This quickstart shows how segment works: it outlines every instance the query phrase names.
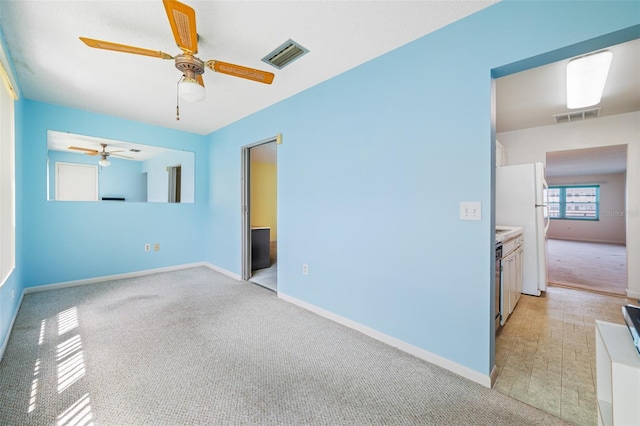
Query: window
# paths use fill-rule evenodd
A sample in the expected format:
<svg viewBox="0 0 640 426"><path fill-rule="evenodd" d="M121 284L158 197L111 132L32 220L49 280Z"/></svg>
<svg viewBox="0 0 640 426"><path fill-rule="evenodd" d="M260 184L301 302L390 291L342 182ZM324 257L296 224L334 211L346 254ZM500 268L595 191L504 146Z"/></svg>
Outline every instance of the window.
<svg viewBox="0 0 640 426"><path fill-rule="evenodd" d="M14 128L14 105L15 95L9 79L1 62L0 63L0 286L2 286L9 277L15 266L15 170L14 149L15 145Z"/></svg>
<svg viewBox="0 0 640 426"><path fill-rule="evenodd" d="M550 219L592 220L599 221L599 185L585 185L583 186L550 186L547 195L548 199L549 215Z"/></svg>

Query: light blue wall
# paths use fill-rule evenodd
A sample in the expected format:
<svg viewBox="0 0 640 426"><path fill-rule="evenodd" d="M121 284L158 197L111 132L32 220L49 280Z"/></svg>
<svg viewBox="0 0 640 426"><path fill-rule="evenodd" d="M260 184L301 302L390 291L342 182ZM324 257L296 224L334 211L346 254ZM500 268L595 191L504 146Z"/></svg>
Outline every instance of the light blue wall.
<svg viewBox="0 0 640 426"><path fill-rule="evenodd" d="M492 71L500 68L504 75L510 63L514 71L523 60L529 67L557 60L560 50L565 57L586 52L589 40L633 26L633 31L608 38L640 37L640 4L636 2L502 2L233 124L210 135L210 197L211 239L207 248L208 261L240 275L241 270L240 147L283 133L283 144L278 147L278 289L282 293L347 318L488 376L493 365L493 249L493 186ZM459 202L481 201L482 221L459 221ZM309 275L302 275L302 263L309 264Z"/></svg>
<svg viewBox="0 0 640 426"><path fill-rule="evenodd" d="M18 213L24 224L22 241L25 252L23 276L25 286L34 286L191 263L204 260L204 243L206 236L202 231L207 211L208 177L208 147L204 136L143 124L88 112L25 99L21 136L17 139L24 152L22 164L24 180L22 191L24 206ZM195 152L196 164L195 188L196 204L54 202L46 201L46 182L47 130L55 130ZM161 251L144 252L145 243L161 243Z"/></svg>
<svg viewBox="0 0 640 426"><path fill-rule="evenodd" d="M98 164L100 157L90 156L83 154L58 151L48 151L49 179L49 200L55 200L55 171L57 162L94 165L98 167L98 176L99 200L103 197L116 197L125 198L126 202L142 202L146 201L146 179L142 172L142 162L128 160L110 157L110 161L111 165L107 167L99 167Z"/></svg>
<svg viewBox="0 0 640 426"><path fill-rule="evenodd" d="M168 186L169 180L166 168L180 165L182 167L181 178L181 202L186 203L190 203L194 202L194 178L195 174L194 169L193 153L184 151L169 151L156 156L144 162L142 169L147 173L148 189L148 201L153 202L168 202Z"/></svg>

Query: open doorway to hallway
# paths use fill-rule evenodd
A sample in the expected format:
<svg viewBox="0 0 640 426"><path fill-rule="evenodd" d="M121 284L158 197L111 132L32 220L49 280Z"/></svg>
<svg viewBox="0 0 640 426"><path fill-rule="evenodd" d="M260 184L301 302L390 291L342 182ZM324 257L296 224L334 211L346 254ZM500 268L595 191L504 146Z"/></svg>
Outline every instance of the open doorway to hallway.
<svg viewBox="0 0 640 426"><path fill-rule="evenodd" d="M277 292L277 162L276 139L271 139L242 148L243 168L243 278L244 279Z"/></svg>
<svg viewBox="0 0 640 426"><path fill-rule="evenodd" d="M549 184L549 212L551 220L548 232L548 279L550 284L622 296L626 296L627 282L626 224L626 189L627 145L613 145L600 147L550 152L546 153L546 179Z"/></svg>

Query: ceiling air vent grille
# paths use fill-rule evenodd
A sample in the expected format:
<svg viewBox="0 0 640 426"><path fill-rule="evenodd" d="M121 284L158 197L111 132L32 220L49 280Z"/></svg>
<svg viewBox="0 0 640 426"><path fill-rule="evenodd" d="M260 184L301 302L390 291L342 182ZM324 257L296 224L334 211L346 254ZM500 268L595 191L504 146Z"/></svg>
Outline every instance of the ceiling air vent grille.
<svg viewBox="0 0 640 426"><path fill-rule="evenodd" d="M571 122L576 121L580 121L586 119L599 117L601 108L592 109L554 115L553 116L555 120L556 124Z"/></svg>
<svg viewBox="0 0 640 426"><path fill-rule="evenodd" d="M262 61L269 64L278 69L281 69L302 56L308 52L308 50L292 40L289 39L262 59Z"/></svg>

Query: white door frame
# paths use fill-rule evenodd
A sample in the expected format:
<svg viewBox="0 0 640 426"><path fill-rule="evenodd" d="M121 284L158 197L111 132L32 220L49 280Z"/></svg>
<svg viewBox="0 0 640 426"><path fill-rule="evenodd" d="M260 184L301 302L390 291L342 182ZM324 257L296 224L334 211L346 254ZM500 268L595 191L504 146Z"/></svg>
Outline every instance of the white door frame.
<svg viewBox="0 0 640 426"><path fill-rule="evenodd" d="M278 135L273 137L266 139L247 145L241 147L241 236L242 240L241 245L242 252L241 253L241 273L242 280L248 280L252 277L251 264L251 207L250 203L251 195L251 157L250 150L255 147L269 143L275 142L280 145L282 138Z"/></svg>

